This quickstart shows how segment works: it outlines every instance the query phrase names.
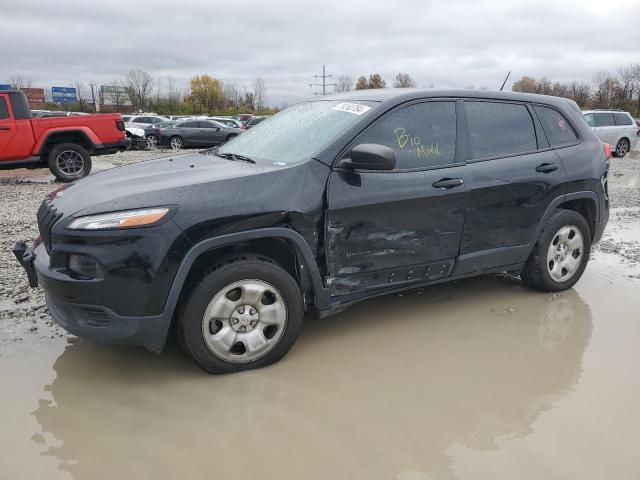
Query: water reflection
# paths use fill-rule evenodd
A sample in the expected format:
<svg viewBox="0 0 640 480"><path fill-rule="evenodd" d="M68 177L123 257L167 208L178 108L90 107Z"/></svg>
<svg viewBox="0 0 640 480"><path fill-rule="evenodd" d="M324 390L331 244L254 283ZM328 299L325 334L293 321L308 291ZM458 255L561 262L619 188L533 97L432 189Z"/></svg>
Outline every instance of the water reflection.
<svg viewBox="0 0 640 480"><path fill-rule="evenodd" d="M69 346L53 365L58 375L50 387L55 402L41 404L34 414L42 429L61 441L47 449L74 478L188 478L204 476L218 478L454 478L446 449L456 443L476 450L497 449L495 438L507 434L523 437L530 433L533 421L575 386L580 374L582 357L592 331L591 311L574 290L553 297L530 291L503 277L472 279L411 294L366 302L336 317L308 321L297 345L281 364L258 371L219 377L204 375L173 344L162 357L132 348L100 347L84 342Z"/></svg>

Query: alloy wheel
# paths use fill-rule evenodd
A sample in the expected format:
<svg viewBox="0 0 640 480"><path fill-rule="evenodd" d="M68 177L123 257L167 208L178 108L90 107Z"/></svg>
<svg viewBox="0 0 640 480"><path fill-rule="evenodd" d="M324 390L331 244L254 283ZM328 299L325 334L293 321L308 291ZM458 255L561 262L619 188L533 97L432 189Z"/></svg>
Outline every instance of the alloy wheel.
<svg viewBox="0 0 640 480"><path fill-rule="evenodd" d="M67 150L60 152L56 158L56 164L59 170L66 175L73 176L81 172L84 167L85 162L81 154L73 150Z"/></svg>

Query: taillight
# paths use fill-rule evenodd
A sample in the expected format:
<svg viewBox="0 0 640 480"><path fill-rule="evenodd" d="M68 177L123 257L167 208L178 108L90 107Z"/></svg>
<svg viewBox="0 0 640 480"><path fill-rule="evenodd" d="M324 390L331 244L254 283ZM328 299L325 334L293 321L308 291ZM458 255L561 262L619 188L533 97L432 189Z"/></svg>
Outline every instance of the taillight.
<svg viewBox="0 0 640 480"><path fill-rule="evenodd" d="M605 155L607 159L610 159L612 157L612 153L611 146L607 143L602 143Z"/></svg>
<svg viewBox="0 0 640 480"><path fill-rule="evenodd" d="M116 120L116 126L119 131L125 131L125 127L124 122L123 120Z"/></svg>

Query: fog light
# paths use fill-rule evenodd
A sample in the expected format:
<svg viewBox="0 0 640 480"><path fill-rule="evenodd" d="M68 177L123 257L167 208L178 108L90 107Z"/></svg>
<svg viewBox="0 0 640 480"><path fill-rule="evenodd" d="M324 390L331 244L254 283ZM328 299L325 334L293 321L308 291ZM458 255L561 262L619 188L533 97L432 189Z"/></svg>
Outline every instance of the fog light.
<svg viewBox="0 0 640 480"><path fill-rule="evenodd" d="M69 271L73 274L74 277L85 280L90 279L95 279L100 277L100 270L98 264L93 258L83 255L72 254L69 257L67 266Z"/></svg>

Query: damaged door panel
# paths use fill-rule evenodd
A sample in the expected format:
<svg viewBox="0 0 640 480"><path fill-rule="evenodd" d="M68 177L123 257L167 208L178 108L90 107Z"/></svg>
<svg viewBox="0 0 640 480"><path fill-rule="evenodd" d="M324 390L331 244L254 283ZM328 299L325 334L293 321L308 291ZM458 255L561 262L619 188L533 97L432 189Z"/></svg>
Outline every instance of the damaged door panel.
<svg viewBox="0 0 640 480"><path fill-rule="evenodd" d="M457 166L448 169L401 173L333 173L329 183L329 206L327 230L328 264L331 279L328 283L333 294L345 294L357 290L382 286L395 282L441 278L448 275L458 252L467 204L468 189L464 184L448 189L431 186L446 177L462 178L465 166ZM358 177L359 182L354 182L352 177Z"/></svg>

